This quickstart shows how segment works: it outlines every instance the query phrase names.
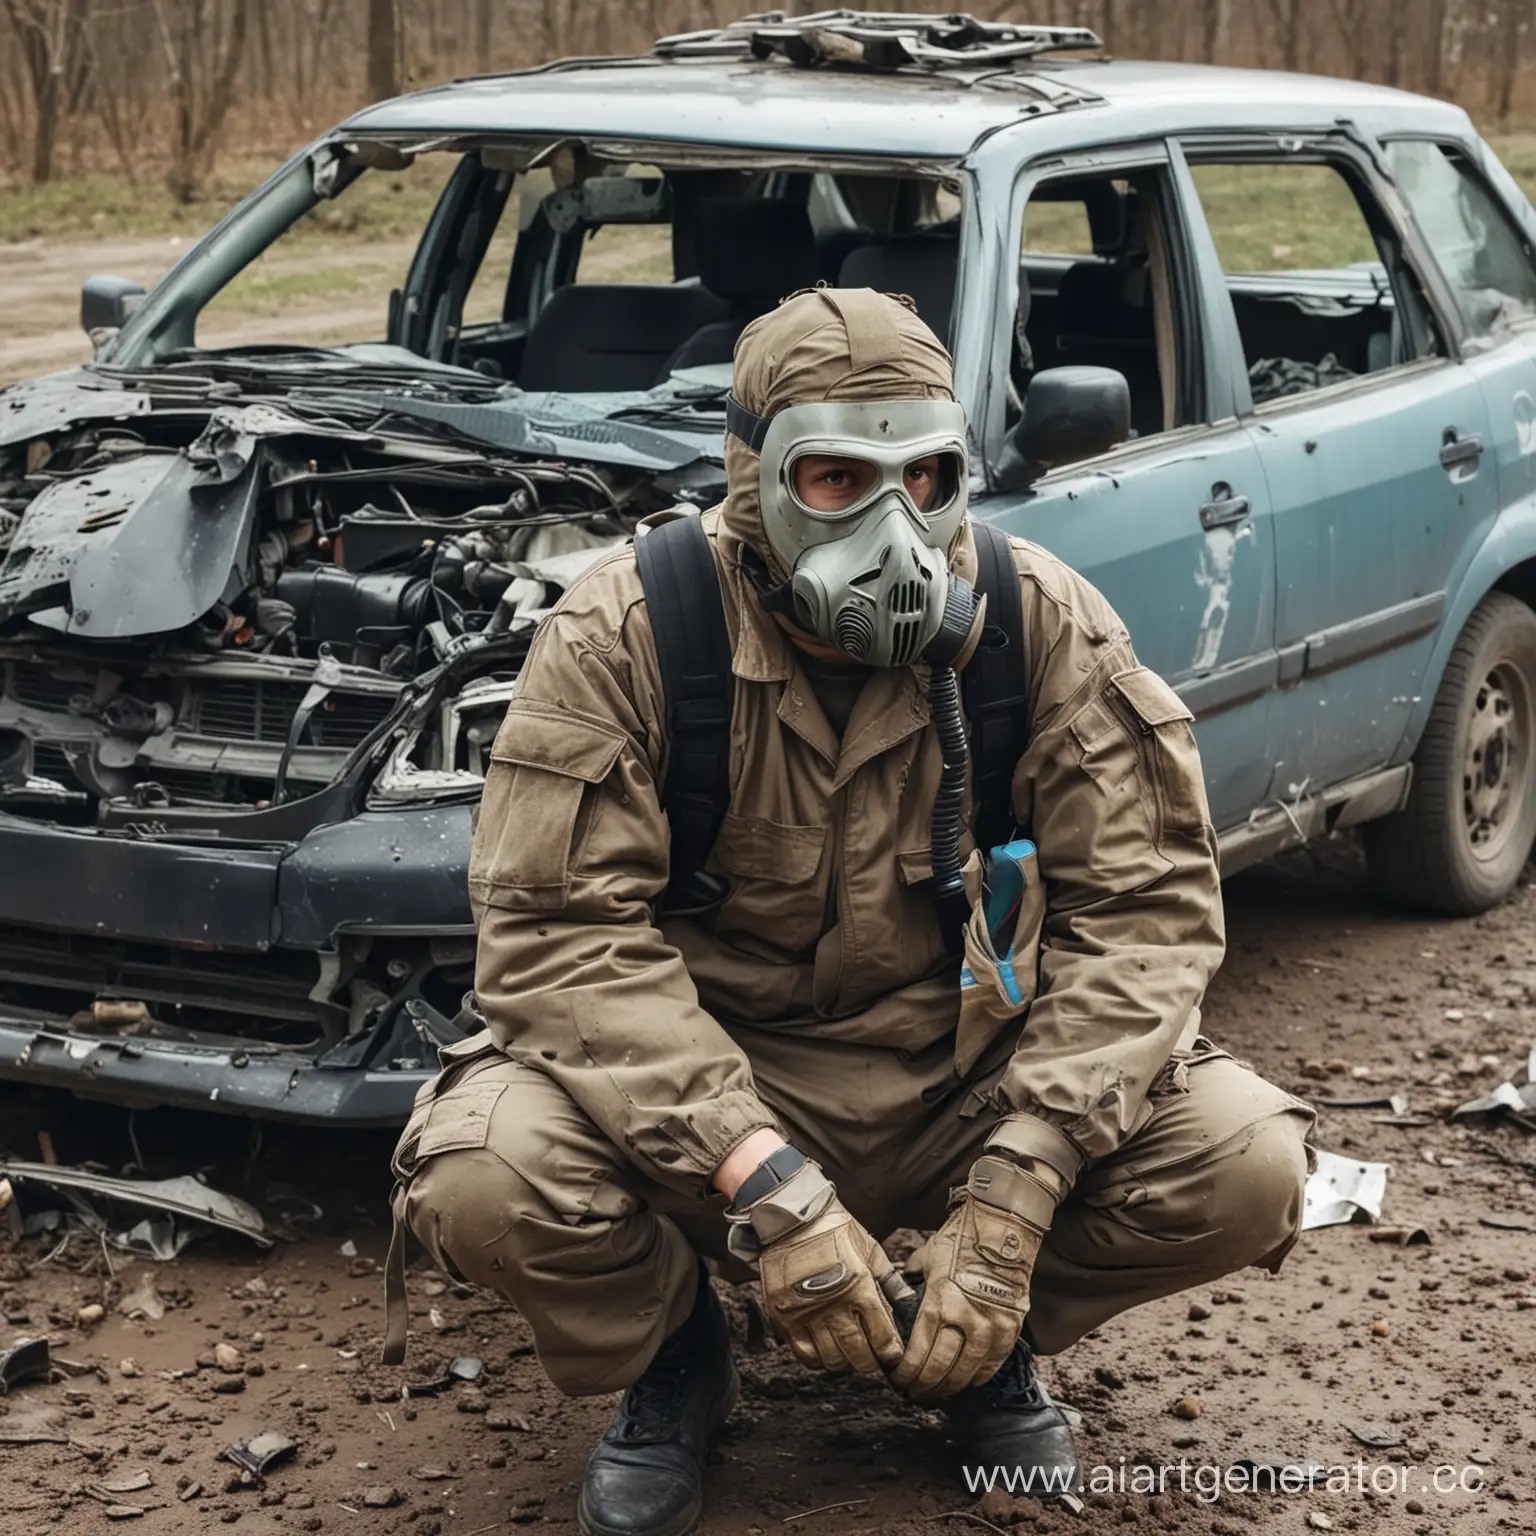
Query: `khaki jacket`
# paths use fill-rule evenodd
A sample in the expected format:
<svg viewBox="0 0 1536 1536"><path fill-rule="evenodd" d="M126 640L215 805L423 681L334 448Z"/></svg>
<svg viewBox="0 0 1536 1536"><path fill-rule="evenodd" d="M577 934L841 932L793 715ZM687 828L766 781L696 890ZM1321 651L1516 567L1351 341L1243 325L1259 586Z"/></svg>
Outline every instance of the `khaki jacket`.
<svg viewBox="0 0 1536 1536"><path fill-rule="evenodd" d="M1148 1086L1198 1027L1198 1002L1224 951L1216 852L1188 710L1155 674L1139 666L1120 620L1090 584L1040 548L1015 539L1030 677L1031 740L1012 781L1015 815L1038 846L1038 909L1014 958L1022 1005L990 996L964 1012L956 962L942 939L930 887L930 816L941 765L922 666L872 673L840 741L826 720L788 639L756 600L729 508L707 515L732 643L731 803L709 867L729 879L729 898L709 917L657 920L668 871L668 827L658 800L667 754L658 664L632 549L615 553L572 586L536 636L493 752L474 847L469 885L480 929L476 988L495 1040L507 1054L544 1072L651 1177L703 1197L714 1169L751 1131L776 1122L753 1088L752 1041L760 1031L789 1031L830 1043L827 1092L843 1100L858 1089L836 1075L834 1041L913 1051L954 1036L959 1076L1027 1009L1026 1028L991 1097L1014 1149L1049 1162L1069 1185L1083 1160L1107 1154L1145 1123ZM958 574L974 580L975 554L968 526L952 561Z"/></svg>

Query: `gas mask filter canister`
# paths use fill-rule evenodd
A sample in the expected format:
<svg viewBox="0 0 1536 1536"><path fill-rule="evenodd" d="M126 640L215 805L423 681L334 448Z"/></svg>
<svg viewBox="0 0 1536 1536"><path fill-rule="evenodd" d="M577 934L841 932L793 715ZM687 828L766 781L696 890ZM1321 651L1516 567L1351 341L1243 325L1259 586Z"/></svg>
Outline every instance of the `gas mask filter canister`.
<svg viewBox="0 0 1536 1536"><path fill-rule="evenodd" d="M964 408L955 401L819 402L788 406L766 421L729 400L726 427L760 453L760 506L766 541L790 577L765 598L806 630L858 661L878 667L902 667L918 661L945 667L961 652L975 620L976 594L950 571L948 553L966 513L969 495ZM849 461L860 491L851 503L833 512L812 507L795 491L795 466L810 454ZM926 506L918 506L906 481L907 466L930 457L938 466Z"/></svg>

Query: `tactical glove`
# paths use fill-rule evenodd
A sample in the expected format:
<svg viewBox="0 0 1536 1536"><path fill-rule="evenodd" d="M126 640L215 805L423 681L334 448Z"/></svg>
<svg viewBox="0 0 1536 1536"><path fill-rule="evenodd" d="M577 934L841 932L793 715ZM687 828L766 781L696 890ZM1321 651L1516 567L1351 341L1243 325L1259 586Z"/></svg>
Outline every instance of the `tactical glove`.
<svg viewBox="0 0 1536 1536"><path fill-rule="evenodd" d="M810 1162L740 1214L733 1214L732 1250L757 1262L766 1315L804 1365L834 1373L853 1371L872 1375L897 1363L903 1350L885 1291L896 1271L878 1243L847 1211L817 1164Z"/></svg>
<svg viewBox="0 0 1536 1536"><path fill-rule="evenodd" d="M929 1242L923 1298L904 1353L890 1379L917 1402L947 1397L994 1376L1016 1344L1028 1309L1031 1274L1040 1243L1054 1213L1056 1194L1018 1164L988 1153L974 1163L967 1185L953 1192L948 1220Z"/></svg>

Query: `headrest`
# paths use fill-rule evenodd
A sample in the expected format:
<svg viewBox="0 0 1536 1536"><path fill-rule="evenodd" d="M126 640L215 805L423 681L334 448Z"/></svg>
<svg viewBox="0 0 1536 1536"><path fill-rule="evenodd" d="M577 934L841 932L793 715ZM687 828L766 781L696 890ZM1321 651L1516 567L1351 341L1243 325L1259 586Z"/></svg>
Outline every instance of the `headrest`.
<svg viewBox="0 0 1536 1536"><path fill-rule="evenodd" d="M699 280L707 290L732 303L769 309L782 297L816 283L819 273L814 233L805 206L782 199L743 197L720 197L701 200L696 216L695 255Z"/></svg>
<svg viewBox="0 0 1536 1536"><path fill-rule="evenodd" d="M1144 338L1152 336L1152 315L1149 300L1149 273L1143 266L1087 261L1076 263L1063 274L1058 288L1057 329L1062 334L1072 333L1107 338Z"/></svg>
<svg viewBox="0 0 1536 1536"><path fill-rule="evenodd" d="M959 247L956 237L916 234L856 248L844 259L839 274L840 288L868 287L887 293L903 293L912 298L920 316L941 341L948 342L957 271Z"/></svg>

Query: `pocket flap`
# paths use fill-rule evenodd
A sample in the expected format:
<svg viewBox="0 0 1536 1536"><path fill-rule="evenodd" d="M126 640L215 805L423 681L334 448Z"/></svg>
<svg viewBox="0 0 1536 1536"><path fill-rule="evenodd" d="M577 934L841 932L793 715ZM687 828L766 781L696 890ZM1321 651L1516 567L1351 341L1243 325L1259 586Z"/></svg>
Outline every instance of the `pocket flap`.
<svg viewBox="0 0 1536 1536"><path fill-rule="evenodd" d="M1130 705L1144 725L1154 728L1180 721L1193 721L1193 714L1173 690L1157 673L1146 667L1139 667L1114 676L1110 683Z"/></svg>
<svg viewBox="0 0 1536 1536"><path fill-rule="evenodd" d="M714 849L713 863L726 875L800 885L814 879L827 837L827 827L783 824L726 812Z"/></svg>
<svg viewBox="0 0 1536 1536"><path fill-rule="evenodd" d="M492 749L492 760L541 769L596 785L611 773L627 737L617 729L582 716L547 711L543 705L512 702Z"/></svg>
<svg viewBox="0 0 1536 1536"><path fill-rule="evenodd" d="M933 875L931 847L897 851L897 857L899 877L903 885L911 886L932 879Z"/></svg>
<svg viewBox="0 0 1536 1536"><path fill-rule="evenodd" d="M505 1082L474 1082L451 1088L433 1103L416 1148L417 1160L454 1150L483 1148L487 1143L492 1112L507 1086Z"/></svg>

